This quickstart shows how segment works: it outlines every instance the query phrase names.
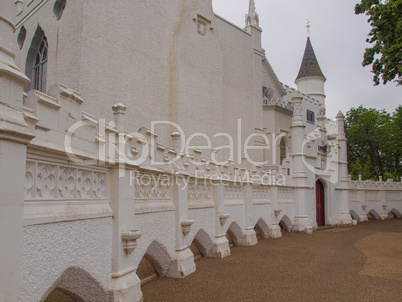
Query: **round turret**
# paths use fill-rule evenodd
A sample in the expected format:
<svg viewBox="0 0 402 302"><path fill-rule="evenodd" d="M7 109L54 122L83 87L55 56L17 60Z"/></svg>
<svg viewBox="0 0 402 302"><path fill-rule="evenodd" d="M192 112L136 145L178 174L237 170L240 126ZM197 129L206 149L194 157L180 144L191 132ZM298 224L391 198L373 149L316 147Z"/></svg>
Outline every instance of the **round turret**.
<svg viewBox="0 0 402 302"><path fill-rule="evenodd" d="M315 54L309 37L308 37L306 46L304 54L299 73L295 81L298 90L303 93L314 98L319 101L325 106L325 91L324 86L326 79L322 72Z"/></svg>

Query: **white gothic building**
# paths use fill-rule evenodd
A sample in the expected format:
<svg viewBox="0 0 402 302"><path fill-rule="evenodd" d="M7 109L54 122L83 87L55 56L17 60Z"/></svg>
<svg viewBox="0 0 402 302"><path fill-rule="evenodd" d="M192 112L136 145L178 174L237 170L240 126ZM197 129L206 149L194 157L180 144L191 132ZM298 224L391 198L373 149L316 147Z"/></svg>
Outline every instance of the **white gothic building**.
<svg viewBox="0 0 402 302"><path fill-rule="evenodd" d="M212 0L127 1L31 0L5 0L0 3L0 256L0 301L50 301L56 297L62 301L138 301L142 299L141 284L157 275L182 279L196 270L195 256L222 258L230 255L231 244L249 246L257 245L257 237L279 238L285 230L309 234L325 225L346 225L373 218L402 217L401 184L393 182L351 181L347 171L347 150L343 114L328 118L325 113L325 78L308 37L301 67L295 66L296 89L283 85L277 77L262 47L259 17L251 0L244 29L213 13Z"/></svg>

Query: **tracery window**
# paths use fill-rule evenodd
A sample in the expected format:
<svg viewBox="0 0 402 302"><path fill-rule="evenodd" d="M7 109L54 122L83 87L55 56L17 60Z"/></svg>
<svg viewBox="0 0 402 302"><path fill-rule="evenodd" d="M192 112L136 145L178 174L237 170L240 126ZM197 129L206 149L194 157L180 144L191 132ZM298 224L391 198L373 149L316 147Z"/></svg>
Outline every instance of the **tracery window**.
<svg viewBox="0 0 402 302"><path fill-rule="evenodd" d="M45 36L43 36L43 38L39 47L35 60L33 67L33 89L43 92L47 91L46 90L47 67L48 55L48 45L47 40Z"/></svg>
<svg viewBox="0 0 402 302"><path fill-rule="evenodd" d="M33 37L27 56L25 72L26 76L32 81L28 86L25 91L26 93L32 89L40 91L46 93L47 80L48 54L48 41L44 32L38 24L37 29Z"/></svg>
<svg viewBox="0 0 402 302"><path fill-rule="evenodd" d="M280 163L282 166L283 162L283 161L286 157L286 143L284 138L282 138L280 142Z"/></svg>
<svg viewBox="0 0 402 302"><path fill-rule="evenodd" d="M262 86L263 102L264 105L268 105L272 100L274 95L273 96L273 92L272 88L266 87L267 86Z"/></svg>

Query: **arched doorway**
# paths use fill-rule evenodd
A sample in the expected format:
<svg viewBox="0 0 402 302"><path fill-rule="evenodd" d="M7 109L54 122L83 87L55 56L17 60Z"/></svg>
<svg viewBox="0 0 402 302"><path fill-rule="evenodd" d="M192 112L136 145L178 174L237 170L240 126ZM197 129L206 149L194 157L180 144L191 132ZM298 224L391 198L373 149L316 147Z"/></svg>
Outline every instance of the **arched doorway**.
<svg viewBox="0 0 402 302"><path fill-rule="evenodd" d="M324 190L324 186L321 180L317 180L316 183L316 221L318 226L324 226L325 224L325 210L324 203L325 199Z"/></svg>

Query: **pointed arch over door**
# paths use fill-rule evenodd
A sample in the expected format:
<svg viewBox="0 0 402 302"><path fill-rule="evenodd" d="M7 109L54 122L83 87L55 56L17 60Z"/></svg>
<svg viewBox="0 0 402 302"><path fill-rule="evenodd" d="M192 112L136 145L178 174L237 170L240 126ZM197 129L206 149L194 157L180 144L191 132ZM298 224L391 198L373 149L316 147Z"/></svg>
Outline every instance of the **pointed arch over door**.
<svg viewBox="0 0 402 302"><path fill-rule="evenodd" d="M325 224L325 196L324 185L321 180L318 179L316 182L316 221L318 226L324 226Z"/></svg>

